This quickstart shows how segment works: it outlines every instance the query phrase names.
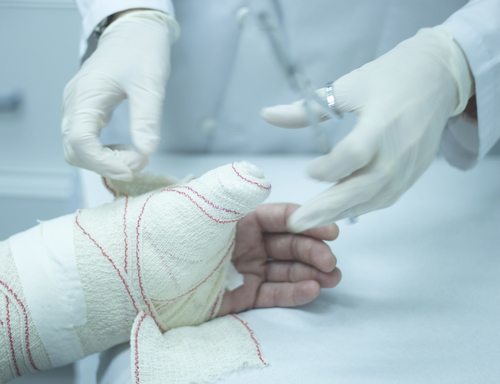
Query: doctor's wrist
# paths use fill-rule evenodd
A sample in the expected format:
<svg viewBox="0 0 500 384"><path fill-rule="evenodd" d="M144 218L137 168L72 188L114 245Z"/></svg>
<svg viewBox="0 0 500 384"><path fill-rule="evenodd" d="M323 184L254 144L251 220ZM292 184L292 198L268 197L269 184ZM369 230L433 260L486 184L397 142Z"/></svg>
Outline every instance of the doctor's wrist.
<svg viewBox="0 0 500 384"><path fill-rule="evenodd" d="M122 17L128 14L140 11L157 11L153 9L147 8L133 8L131 9L123 10L108 16L99 23L96 27L94 31L94 32L98 38L103 34L106 28L110 26L113 22Z"/></svg>

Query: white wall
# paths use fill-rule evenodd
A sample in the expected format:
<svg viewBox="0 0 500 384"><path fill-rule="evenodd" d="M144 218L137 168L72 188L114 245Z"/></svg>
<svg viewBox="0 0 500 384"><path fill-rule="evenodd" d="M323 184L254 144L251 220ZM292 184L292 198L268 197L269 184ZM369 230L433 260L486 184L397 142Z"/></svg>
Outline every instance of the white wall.
<svg viewBox="0 0 500 384"><path fill-rule="evenodd" d="M60 129L62 92L65 84L78 68L78 45L80 25L80 18L73 0L0 0L0 239L36 223L35 219L45 219L62 214L70 209L72 192L71 184L72 170L64 162L61 145ZM17 97L19 104L10 108L7 104L12 97Z"/></svg>

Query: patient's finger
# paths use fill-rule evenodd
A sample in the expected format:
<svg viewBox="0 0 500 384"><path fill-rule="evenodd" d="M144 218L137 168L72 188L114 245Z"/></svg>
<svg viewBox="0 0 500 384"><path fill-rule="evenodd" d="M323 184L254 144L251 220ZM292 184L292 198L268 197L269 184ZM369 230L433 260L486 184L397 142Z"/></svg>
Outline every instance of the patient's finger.
<svg viewBox="0 0 500 384"><path fill-rule="evenodd" d="M297 261L314 267L324 272L330 272L334 270L337 261L330 248L327 244L322 241L304 235L288 234L266 234L263 239L268 258L269 257L276 260L287 261Z"/></svg>
<svg viewBox="0 0 500 384"><path fill-rule="evenodd" d="M279 307L289 307L303 305L312 301L318 297L320 293L320 287L318 282L312 280L293 283L272 283L270 282L262 284L258 292L254 308Z"/></svg>
<svg viewBox="0 0 500 384"><path fill-rule="evenodd" d="M336 268L332 272L326 273L320 271L315 268L309 266L301 263L291 262L270 262L267 268L267 281L272 282L296 282L308 280L314 280L318 282L322 288L331 288L337 285L340 281L341 275L340 270Z"/></svg>
<svg viewBox="0 0 500 384"><path fill-rule="evenodd" d="M245 310L253 308L254 306L259 287L262 282L261 278L253 274L244 274L244 285L239 287L234 290L225 292L223 298L219 312L219 317L230 313L238 313Z"/></svg>
<svg viewBox="0 0 500 384"><path fill-rule="evenodd" d="M292 213L300 207L299 205L290 203L276 203L272 204L264 204L257 207L255 214L258 222L264 232L279 233L290 232L287 228L287 220ZM304 232L302 234L323 240L333 240L337 238L339 233L338 225L332 224L326 226L315 228Z"/></svg>

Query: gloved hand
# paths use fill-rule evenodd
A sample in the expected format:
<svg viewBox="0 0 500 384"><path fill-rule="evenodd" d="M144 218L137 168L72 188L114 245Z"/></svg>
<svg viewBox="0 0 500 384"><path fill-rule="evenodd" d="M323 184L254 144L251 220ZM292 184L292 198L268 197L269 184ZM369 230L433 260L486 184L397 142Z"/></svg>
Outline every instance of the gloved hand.
<svg viewBox="0 0 500 384"><path fill-rule="evenodd" d="M100 39L96 50L67 85L64 94L62 127L64 151L66 159L70 164L91 170L110 178L122 180L130 180L134 172L143 168L147 162L147 158L157 147L160 137L160 123L166 84L170 68L170 45L178 33L177 23L168 15L162 12L153 10L133 10L125 13L107 27ZM100 130L108 123L115 107L127 97L130 101L130 128L134 149L122 150L103 147L99 139Z"/></svg>
<svg viewBox="0 0 500 384"><path fill-rule="evenodd" d="M355 112L359 118L353 130L326 155L314 159L308 166L308 173L312 178L337 183L296 211L289 219L288 226L293 231L299 232L309 228L327 224L346 217L356 216L391 205L407 190L428 167L437 152L443 130L449 118L462 112L473 92L473 81L465 56L449 32L441 27L424 29L379 58L340 78L333 85L336 108L341 112ZM272 124L289 128L307 126L307 116L302 100L292 104L270 107L262 111L263 118ZM318 104L313 109L320 119L325 115ZM320 95L325 93L323 89L318 91Z"/></svg>

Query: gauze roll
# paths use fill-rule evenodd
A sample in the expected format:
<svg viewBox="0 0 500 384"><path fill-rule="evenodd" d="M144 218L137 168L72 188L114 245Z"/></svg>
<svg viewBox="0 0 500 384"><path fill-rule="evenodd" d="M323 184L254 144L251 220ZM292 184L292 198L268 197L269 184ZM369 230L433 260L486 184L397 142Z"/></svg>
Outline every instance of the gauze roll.
<svg viewBox="0 0 500 384"><path fill-rule="evenodd" d="M217 314L227 282L227 274L233 249L237 221L252 210L268 196L271 187L259 169L248 163L242 162L228 165L215 169L188 183L161 188L139 196L118 198L114 202L97 208L80 210L74 217L74 252L86 306L86 322L82 325L75 325L73 330L77 335L84 354L98 352L128 340L134 321L139 313L143 313L151 319L159 331L163 332L176 327L201 324ZM11 362L1 365L0 370L16 375ZM1 352L9 352L2 342ZM24 359L20 350L18 359Z"/></svg>
<svg viewBox="0 0 500 384"><path fill-rule="evenodd" d="M247 323L239 317L235 315L224 316L203 324L197 327L180 327L162 335L151 318L144 314L140 314L135 321L132 333L131 346L132 383L137 384L160 384L164 383L175 384L208 383L218 380L224 375L243 367L248 368L261 368L268 365L262 354L260 345Z"/></svg>

